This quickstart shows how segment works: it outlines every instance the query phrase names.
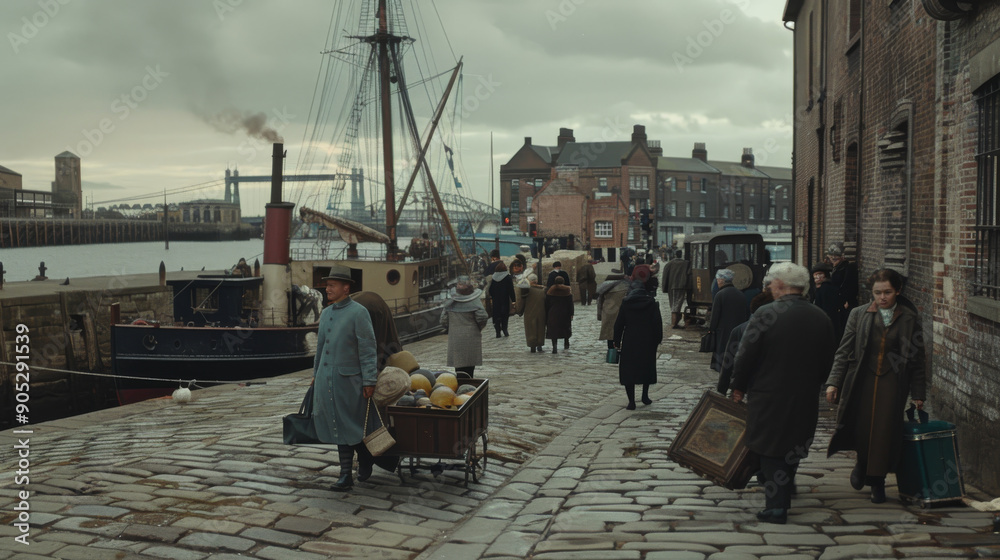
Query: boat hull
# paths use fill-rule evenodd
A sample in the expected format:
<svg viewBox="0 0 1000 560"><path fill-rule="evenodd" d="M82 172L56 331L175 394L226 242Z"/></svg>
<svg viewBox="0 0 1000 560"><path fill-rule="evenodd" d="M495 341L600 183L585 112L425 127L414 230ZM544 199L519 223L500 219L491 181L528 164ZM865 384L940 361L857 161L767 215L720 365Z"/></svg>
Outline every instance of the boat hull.
<svg viewBox="0 0 1000 560"><path fill-rule="evenodd" d="M113 325L111 329L112 363L120 403L125 404L168 395L179 386L196 385L202 387L224 382L239 382L271 377L311 368L313 364L316 327L258 328L214 327L182 327L151 325Z"/></svg>

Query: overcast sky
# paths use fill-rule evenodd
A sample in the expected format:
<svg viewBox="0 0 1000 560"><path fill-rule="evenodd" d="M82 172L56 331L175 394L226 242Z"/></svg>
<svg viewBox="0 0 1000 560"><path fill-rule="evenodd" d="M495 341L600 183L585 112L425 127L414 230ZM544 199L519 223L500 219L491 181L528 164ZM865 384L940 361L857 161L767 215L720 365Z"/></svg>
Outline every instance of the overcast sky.
<svg viewBox="0 0 1000 560"><path fill-rule="evenodd" d="M220 122L220 115L264 113L267 125L281 132L289 156L285 171L292 172L301 151L319 64L336 0L192 0L41 0L1 3L4 125L0 134L0 164L23 175L23 188L48 191L54 176L53 157L67 149L81 157L85 199L98 205L149 193L159 196L134 202L158 202L163 191L222 179L227 167L238 167L242 175L270 174L270 144ZM791 167L792 34L780 23L785 0L432 0L441 21L455 55L465 57L463 101L467 113L462 126L461 155L466 187L480 200L488 200L491 131L494 139L494 176L529 135L537 144L554 145L560 127L573 128L577 141L628 140L633 124L645 124L648 138L661 141L665 155L689 157L694 142L706 142L710 160L738 161L743 147L753 147L758 164ZM262 214L267 187L241 186L244 216ZM171 201L223 197L222 186L172 196Z"/></svg>

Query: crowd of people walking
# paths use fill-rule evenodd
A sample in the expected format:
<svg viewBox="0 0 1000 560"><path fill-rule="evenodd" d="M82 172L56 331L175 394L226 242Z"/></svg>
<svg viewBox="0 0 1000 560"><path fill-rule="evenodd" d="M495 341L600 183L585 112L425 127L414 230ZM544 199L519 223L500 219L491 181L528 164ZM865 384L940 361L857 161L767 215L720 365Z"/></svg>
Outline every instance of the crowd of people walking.
<svg viewBox="0 0 1000 560"><path fill-rule="evenodd" d="M746 403L746 445L759 461L758 481L765 487L765 508L756 514L760 521L785 524L796 488L795 477L800 461L807 456L815 435L823 387L827 403L836 406L836 427L826 453L849 451L857 455L849 484L858 491L869 486L872 503L885 502L886 475L900 468L902 417L909 398L916 408L923 408L927 392L925 353L920 313L903 294L906 279L897 271L881 268L868 279L872 301L858 306L859 284L857 266L845 258L842 244L830 245L825 260L808 268L789 262L769 263L760 288L752 292L734 285L735 271L728 267L715 271L711 311L706 326L712 337L710 367L719 374L715 389L738 403ZM366 479L377 461L360 446L368 399L372 396L376 373L386 362L387 356L401 349L382 301L363 294L348 298L353 280L344 267L334 267L326 278L329 304L320 317L315 377L314 409L319 440L338 445L342 474L333 489L350 490L355 453L359 459L358 479ZM483 362L482 331L491 318L496 338L507 337L511 314L522 317L525 341L531 353L543 353L548 340L553 355L570 348L576 309L570 276L557 261L543 284L521 254L506 263L494 252L484 290L465 280L457 283L439 320L448 330L447 364L471 377ZM656 296L658 288L669 296L670 328L685 327L683 304L691 287L691 266L678 250L664 266L662 283L656 278L661 264L638 254L598 285L592 263L575 269L581 306L596 302L596 320L600 322L599 340L606 341L609 359L616 355L619 384L623 386L628 410L636 410L636 388L641 385L640 402L651 405L650 386L657 382L657 362L665 325Z"/></svg>

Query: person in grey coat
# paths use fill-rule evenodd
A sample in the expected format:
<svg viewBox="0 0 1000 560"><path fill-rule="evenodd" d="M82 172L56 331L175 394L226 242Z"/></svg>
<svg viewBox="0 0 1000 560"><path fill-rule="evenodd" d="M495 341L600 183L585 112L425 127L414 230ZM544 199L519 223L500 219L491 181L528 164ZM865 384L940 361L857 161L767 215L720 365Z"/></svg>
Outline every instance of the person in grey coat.
<svg viewBox="0 0 1000 560"><path fill-rule="evenodd" d="M726 346L733 328L749 319L749 312L743 293L732 284L736 273L730 269L724 268L717 271L716 276L716 284L719 288L713 299L709 329L714 335L715 346L711 361L711 368L717 372L721 372Z"/></svg>
<svg viewBox="0 0 1000 560"><path fill-rule="evenodd" d="M348 266L334 265L326 278L326 291L330 304L322 311L318 325L317 346L314 361L314 408L313 423L320 442L337 444L341 476L332 487L333 491L345 492L353 487L352 471L355 451L359 454L358 479L364 482L371 474L374 461L363 445L365 414L377 380L377 343L370 315L366 308L348 297L353 282Z"/></svg>
<svg viewBox="0 0 1000 560"><path fill-rule="evenodd" d="M750 395L747 411L746 446L759 456L765 491L765 509L757 513L757 519L770 523L785 524L794 486L794 480L799 461L806 456L813 440L819 412L819 391L830 370L834 357L833 324L823 311L811 303L802 295L809 285L809 273L803 266L784 261L771 267L765 278L776 301L759 308L751 318L736 356L732 385L734 402L742 402L746 393Z"/></svg>
<svg viewBox="0 0 1000 560"><path fill-rule="evenodd" d="M662 291L669 294L671 313L671 324L674 329L683 328L679 325L682 318L682 307L687 298L687 294L690 283L691 266L689 261L683 259L683 251L677 250L673 258L666 265L664 269Z"/></svg>
<svg viewBox="0 0 1000 560"><path fill-rule="evenodd" d="M488 315L480 300L482 291L466 281L459 281L449 300L445 303L440 322L448 331L447 365L455 367L456 371L463 371L473 376L475 366L482 364L482 330L488 322Z"/></svg>

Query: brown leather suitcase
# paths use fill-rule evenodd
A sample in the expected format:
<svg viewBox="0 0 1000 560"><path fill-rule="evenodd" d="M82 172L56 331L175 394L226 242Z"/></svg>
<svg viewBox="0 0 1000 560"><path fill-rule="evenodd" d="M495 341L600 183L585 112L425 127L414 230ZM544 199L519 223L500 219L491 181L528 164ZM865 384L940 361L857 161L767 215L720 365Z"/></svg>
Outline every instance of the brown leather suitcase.
<svg viewBox="0 0 1000 560"><path fill-rule="evenodd" d="M744 489L752 475L759 470L759 461L756 455L745 446L747 409L745 403L737 403L714 391L705 392L697 405L674 439L668 451L668 457L680 465L690 469L700 476L728 489Z"/></svg>

